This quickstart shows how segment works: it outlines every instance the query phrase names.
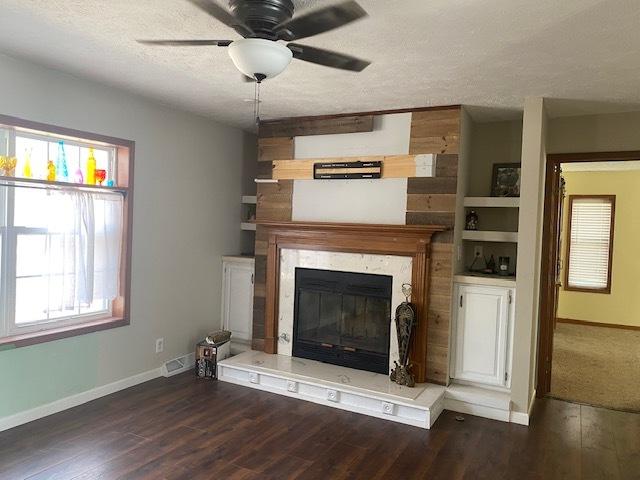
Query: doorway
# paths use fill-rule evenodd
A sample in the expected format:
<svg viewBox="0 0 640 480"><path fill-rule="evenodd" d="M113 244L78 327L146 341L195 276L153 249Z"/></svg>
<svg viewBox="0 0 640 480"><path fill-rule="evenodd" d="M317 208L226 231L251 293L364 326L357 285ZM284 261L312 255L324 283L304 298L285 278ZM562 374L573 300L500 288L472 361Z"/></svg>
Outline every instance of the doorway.
<svg viewBox="0 0 640 480"><path fill-rule="evenodd" d="M559 154L547 156L541 275L540 319L537 396L552 396L566 400L623 410L640 411L640 392L635 388L640 382L640 369L637 364L640 353L640 284L637 280L640 258L634 248L640 236L637 206L640 200L640 152L607 152L603 153Z"/></svg>

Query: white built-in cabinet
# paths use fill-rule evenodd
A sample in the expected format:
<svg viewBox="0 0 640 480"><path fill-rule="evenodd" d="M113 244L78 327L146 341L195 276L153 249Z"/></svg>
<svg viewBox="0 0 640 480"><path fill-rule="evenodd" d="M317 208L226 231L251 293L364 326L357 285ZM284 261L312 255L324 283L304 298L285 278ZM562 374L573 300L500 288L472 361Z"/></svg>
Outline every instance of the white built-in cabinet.
<svg viewBox="0 0 640 480"><path fill-rule="evenodd" d="M252 328L254 281L255 262L253 257L231 256L224 256L223 261L222 315L222 327L232 332L232 342L250 344L252 337Z"/></svg>
<svg viewBox="0 0 640 480"><path fill-rule="evenodd" d="M454 379L477 384L508 388L510 387L515 289L510 287L456 283L455 288L454 324L452 370Z"/></svg>

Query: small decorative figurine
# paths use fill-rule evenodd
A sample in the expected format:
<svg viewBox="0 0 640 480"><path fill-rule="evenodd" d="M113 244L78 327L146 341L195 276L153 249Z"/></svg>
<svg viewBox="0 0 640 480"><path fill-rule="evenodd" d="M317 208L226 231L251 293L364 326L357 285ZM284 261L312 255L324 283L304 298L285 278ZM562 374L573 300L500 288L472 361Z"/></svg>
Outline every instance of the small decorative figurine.
<svg viewBox="0 0 640 480"><path fill-rule="evenodd" d="M466 219L465 229L474 231L478 230L478 222L479 218L477 214L474 210L472 210L467 214Z"/></svg>
<svg viewBox="0 0 640 480"><path fill-rule="evenodd" d="M0 156L0 170L2 170L3 175L12 177L15 176L15 170L17 163L17 158L15 157L4 156Z"/></svg>
<svg viewBox="0 0 640 480"><path fill-rule="evenodd" d="M399 305L396 310L396 331L398 339L399 355L400 363L394 361L395 366L392 370L390 376L390 380L400 385L411 387L415 387L415 380L413 375L410 371L412 365L408 363L409 355L410 343L416 320L415 310L413 306L409 301L412 291L412 286L409 284L402 284L402 291L405 296L406 300Z"/></svg>
<svg viewBox="0 0 640 480"><path fill-rule="evenodd" d="M486 267L487 273L491 273L492 274L496 273L496 264L495 259L493 254L491 254L491 255L488 262L487 261Z"/></svg>
<svg viewBox="0 0 640 480"><path fill-rule="evenodd" d="M55 181L56 179L56 168L54 163L52 160L48 160L47 165L47 180L50 181Z"/></svg>

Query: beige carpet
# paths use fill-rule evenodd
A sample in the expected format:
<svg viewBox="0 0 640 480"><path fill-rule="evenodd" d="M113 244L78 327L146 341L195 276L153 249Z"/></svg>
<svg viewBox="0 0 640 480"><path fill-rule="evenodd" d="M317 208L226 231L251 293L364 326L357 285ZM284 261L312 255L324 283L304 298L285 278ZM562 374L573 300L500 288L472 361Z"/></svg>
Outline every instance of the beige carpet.
<svg viewBox="0 0 640 480"><path fill-rule="evenodd" d="M551 395L561 399L620 410L640 411L640 331L629 330L558 323L555 331L552 370Z"/></svg>

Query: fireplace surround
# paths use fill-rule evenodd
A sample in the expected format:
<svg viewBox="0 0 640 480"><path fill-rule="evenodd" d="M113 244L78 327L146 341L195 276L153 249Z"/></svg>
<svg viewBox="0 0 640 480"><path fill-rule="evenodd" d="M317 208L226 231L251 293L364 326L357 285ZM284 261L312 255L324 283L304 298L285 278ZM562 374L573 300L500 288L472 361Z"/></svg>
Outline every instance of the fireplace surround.
<svg viewBox="0 0 640 480"><path fill-rule="evenodd" d="M436 225L386 225L298 222L284 221L280 222L261 221L257 223L266 230L268 239L267 244L267 255L265 297L265 335L263 347L265 353L278 353L279 284L280 280L280 257L282 249L299 249L323 251L410 257L412 266L411 281L413 288L412 302L416 307L418 322L412 345L411 361L417 382L426 382L427 321L426 317L427 307L430 241L433 234L440 231L444 231L447 227Z"/></svg>

